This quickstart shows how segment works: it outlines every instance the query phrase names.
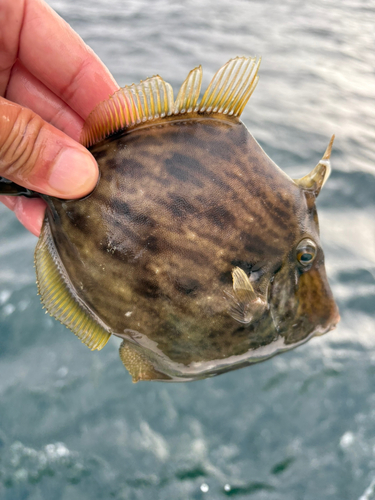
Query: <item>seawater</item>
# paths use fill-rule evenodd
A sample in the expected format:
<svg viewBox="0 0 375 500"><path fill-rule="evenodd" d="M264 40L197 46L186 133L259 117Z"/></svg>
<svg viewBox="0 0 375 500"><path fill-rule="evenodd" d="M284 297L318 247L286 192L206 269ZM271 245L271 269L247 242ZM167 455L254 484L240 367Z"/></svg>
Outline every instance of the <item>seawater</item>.
<svg viewBox="0 0 375 500"><path fill-rule="evenodd" d="M190 69L201 63L204 70L204 87L220 66L235 55L263 55L259 84L242 118L267 153L292 177L303 176L318 162L332 134L337 134L332 157L333 173L318 199L322 240L329 278L343 318L335 331L261 364L211 379L188 384L133 383L119 360L116 339L111 340L103 351L91 353L72 333L44 313L37 298L33 262L34 237L27 233L4 206L0 210L0 498L6 500L74 500L117 499L168 500L244 498L275 500L370 500L375 498L375 58L375 4L362 0L274 1L214 0L174 2L165 0L90 0L50 0L50 4L83 38L107 65L121 86L159 73L177 90Z"/></svg>

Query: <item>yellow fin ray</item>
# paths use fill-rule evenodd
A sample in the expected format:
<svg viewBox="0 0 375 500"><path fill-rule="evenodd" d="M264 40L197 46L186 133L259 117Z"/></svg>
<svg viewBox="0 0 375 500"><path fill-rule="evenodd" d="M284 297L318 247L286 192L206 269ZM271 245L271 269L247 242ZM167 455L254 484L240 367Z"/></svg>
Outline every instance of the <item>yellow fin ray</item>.
<svg viewBox="0 0 375 500"><path fill-rule="evenodd" d="M80 141L84 146L89 147L109 137L113 134L140 126L144 123L191 113L193 118L198 114L202 115L217 114L236 118L240 116L258 82L258 71L261 60L254 57L238 57L231 60L217 71L198 105L202 79L202 69L200 65L190 72L182 85L174 103L172 86L157 75L135 84L121 88L106 100L97 105L86 120L81 134Z"/></svg>
<svg viewBox="0 0 375 500"><path fill-rule="evenodd" d="M48 221L45 221L42 230L35 252L35 262L37 277L38 292L41 296L41 300L48 313L74 332L76 336L92 350L99 350L103 348L108 341L111 334L107 331L84 305L77 296L73 287L70 283L63 270L63 266L55 249Z"/></svg>
<svg viewBox="0 0 375 500"><path fill-rule="evenodd" d="M233 290L233 295L227 292L225 297L228 302L229 308L229 314L237 321L243 324L248 324L253 320L255 316L262 312L265 308L266 304L255 292L249 278L243 269L236 267L232 270Z"/></svg>
<svg viewBox="0 0 375 500"><path fill-rule="evenodd" d="M259 78L257 74L261 59L257 61L256 57L238 57L231 60L216 72L199 105L198 112L226 114L230 116L240 116L244 108L255 88Z"/></svg>
<svg viewBox="0 0 375 500"><path fill-rule="evenodd" d="M189 113L195 110L199 96L201 87L202 79L202 67L200 66L191 70L181 87L177 96L174 107L174 114L178 114Z"/></svg>
<svg viewBox="0 0 375 500"><path fill-rule="evenodd" d="M87 147L96 143L117 132L147 121L171 115L174 108L173 92L172 87L158 75L147 79L139 84L135 84L121 88L107 100L102 102L91 112L84 125L81 135L80 142Z"/></svg>
<svg viewBox="0 0 375 500"><path fill-rule="evenodd" d="M248 300L250 302L256 300L257 296L246 273L240 267L235 267L232 272L233 286L233 291L244 300Z"/></svg>

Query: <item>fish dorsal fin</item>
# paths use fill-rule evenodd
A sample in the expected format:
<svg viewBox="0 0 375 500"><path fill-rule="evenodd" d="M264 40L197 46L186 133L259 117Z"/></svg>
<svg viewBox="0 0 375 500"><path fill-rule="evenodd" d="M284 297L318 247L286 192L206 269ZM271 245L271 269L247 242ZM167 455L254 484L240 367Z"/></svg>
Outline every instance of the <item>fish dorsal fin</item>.
<svg viewBox="0 0 375 500"><path fill-rule="evenodd" d="M177 96L174 107L174 114L180 114L189 113L195 110L199 96L201 87L202 79L202 67L200 66L190 71L190 72L181 87Z"/></svg>
<svg viewBox="0 0 375 500"><path fill-rule="evenodd" d="M257 73L262 59L254 57L238 57L231 60L216 72L200 103L198 112L227 114L230 116L240 116L246 104L250 98L257 84L259 77Z"/></svg>
<svg viewBox="0 0 375 500"><path fill-rule="evenodd" d="M81 135L80 142L87 147L96 143L119 131L142 124L146 121L171 115L174 109L173 88L158 75L147 79L139 84L134 84L121 88L107 100L100 103L90 114L84 125Z"/></svg>
<svg viewBox="0 0 375 500"><path fill-rule="evenodd" d="M78 297L66 274L65 270L56 251L48 221L44 221L42 231L35 252L35 265L36 269L38 290L43 304L49 314L57 319L68 328L73 331L78 338L92 350L99 350L103 348L108 341L111 334L105 329L87 308Z"/></svg>
<svg viewBox="0 0 375 500"><path fill-rule="evenodd" d="M90 114L84 125L81 135L80 141L84 146L89 147L118 132L138 127L149 121L166 119L189 113L195 113L201 115L226 115L230 117L239 117L255 88L259 78L258 71L261 60L254 57L236 57L227 63L216 73L203 96L201 102L197 105L200 92L202 77L202 70L201 65L190 72L182 85L174 103L172 87L159 76L149 78L139 84L135 84L121 88L107 100L100 103Z"/></svg>

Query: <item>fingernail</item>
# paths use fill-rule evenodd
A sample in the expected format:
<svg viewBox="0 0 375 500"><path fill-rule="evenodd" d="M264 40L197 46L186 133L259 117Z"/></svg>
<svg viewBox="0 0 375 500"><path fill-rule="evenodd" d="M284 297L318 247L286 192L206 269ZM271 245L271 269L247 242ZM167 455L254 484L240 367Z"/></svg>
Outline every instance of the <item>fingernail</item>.
<svg viewBox="0 0 375 500"><path fill-rule="evenodd" d="M98 168L96 163L92 156L88 153L83 152L73 148L68 148L63 150L57 157L54 163L48 182L49 186L59 195L65 197L80 197L89 193L95 186L98 174Z"/></svg>

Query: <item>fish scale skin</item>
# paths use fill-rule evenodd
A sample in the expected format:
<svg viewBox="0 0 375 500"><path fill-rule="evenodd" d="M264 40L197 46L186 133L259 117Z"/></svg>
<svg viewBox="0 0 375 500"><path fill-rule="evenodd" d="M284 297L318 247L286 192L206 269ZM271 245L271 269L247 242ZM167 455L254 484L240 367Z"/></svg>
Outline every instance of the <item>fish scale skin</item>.
<svg viewBox="0 0 375 500"><path fill-rule="evenodd" d="M195 362L217 360L239 355L268 344L277 338L274 321L267 309L256 324L245 327L230 317L224 292L232 292L232 283L222 278L229 275L236 260L255 265L259 262L266 262L263 276L253 284L255 292L268 297L271 277L290 257L294 247L306 234L318 241L318 230L311 211L307 211L304 193L266 155L241 122L204 118L198 120L168 121L108 139L92 147L91 152L99 163L100 181L93 193L84 199L67 201L50 198L48 216L58 253L79 296L108 327L111 332L133 336L128 330L137 331L152 341L167 359L185 365ZM292 342L299 342L310 335L315 325L304 326L296 335Z"/></svg>

